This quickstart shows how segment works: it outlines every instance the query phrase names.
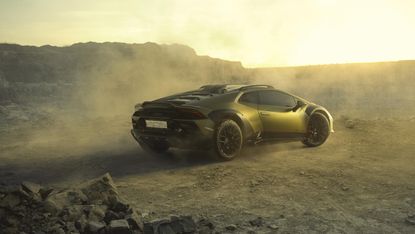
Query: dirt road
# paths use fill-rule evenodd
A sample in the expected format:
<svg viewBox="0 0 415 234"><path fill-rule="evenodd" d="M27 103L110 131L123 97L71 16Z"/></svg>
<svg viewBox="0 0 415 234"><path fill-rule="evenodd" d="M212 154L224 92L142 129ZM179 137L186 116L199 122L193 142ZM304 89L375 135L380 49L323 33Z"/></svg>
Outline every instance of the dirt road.
<svg viewBox="0 0 415 234"><path fill-rule="evenodd" d="M336 131L322 147L306 148L300 143L287 143L275 145L248 147L239 158L230 162L216 162L206 152L175 151L160 157L145 154L128 134L129 125L128 120L119 125L100 122L78 126L64 125L51 131L37 130L29 134L21 128L2 132L0 140L0 182L10 184L25 180L62 186L91 178L107 172L112 175L123 196L147 219L161 218L173 214L189 214L209 217L219 229L225 232L244 233L251 231L258 233L415 233L415 225L405 220L415 212L415 118L397 119L355 120L355 128L346 128L343 120L337 120ZM225 229L232 224L236 231Z"/></svg>

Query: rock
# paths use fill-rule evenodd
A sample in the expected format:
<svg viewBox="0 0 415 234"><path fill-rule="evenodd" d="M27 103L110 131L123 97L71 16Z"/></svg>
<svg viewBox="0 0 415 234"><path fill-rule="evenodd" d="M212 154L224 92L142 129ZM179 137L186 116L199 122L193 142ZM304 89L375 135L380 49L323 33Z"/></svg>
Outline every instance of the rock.
<svg viewBox="0 0 415 234"><path fill-rule="evenodd" d="M68 200L70 204L73 204L84 205L88 204L88 198L83 192L75 190L71 190L66 193L66 195Z"/></svg>
<svg viewBox="0 0 415 234"><path fill-rule="evenodd" d="M84 213L83 212L82 206L78 205L73 205L75 206L70 206L65 208L64 211L66 212L64 212L68 221L70 221L74 222L80 218L81 218Z"/></svg>
<svg viewBox="0 0 415 234"><path fill-rule="evenodd" d="M0 224L2 220L6 218L6 209L4 208L0 208Z"/></svg>
<svg viewBox="0 0 415 234"><path fill-rule="evenodd" d="M263 225L263 221L262 217L258 217L255 219L248 222L253 226L259 227Z"/></svg>
<svg viewBox="0 0 415 234"><path fill-rule="evenodd" d="M131 233L129 224L128 224L127 220L121 219L117 220L112 220L109 225L109 233L112 234L129 234Z"/></svg>
<svg viewBox="0 0 415 234"><path fill-rule="evenodd" d="M126 216L125 218L129 224L131 228L131 229L136 230L143 230L143 223L141 218L137 213L133 212L133 213Z"/></svg>
<svg viewBox="0 0 415 234"><path fill-rule="evenodd" d="M171 224L165 223L158 225L157 233L164 234L171 234L182 233L186 233L184 232L177 232L169 225Z"/></svg>
<svg viewBox="0 0 415 234"><path fill-rule="evenodd" d="M348 191L350 188L346 186L342 186L342 190L344 191Z"/></svg>
<svg viewBox="0 0 415 234"><path fill-rule="evenodd" d="M118 193L108 173L100 178L92 180L76 187L57 191L52 188L44 188L37 184L29 182L24 182L18 186L0 186L0 234L8 227L10 231L6 233L17 233L21 232L32 233L117 233L140 233L144 230L142 219L126 202L119 198ZM178 219L178 223L182 229L194 233L196 230L196 226L190 216L185 216ZM170 225L172 220L167 220L169 221L160 227L163 233L169 233L172 229Z"/></svg>
<svg viewBox="0 0 415 234"><path fill-rule="evenodd" d="M96 179L89 181L85 183L80 186L81 191L86 195L88 199L91 204L105 204L110 206L110 207L114 205L112 200L117 200L118 194L116 187L110 175L107 173L102 176Z"/></svg>
<svg viewBox="0 0 415 234"><path fill-rule="evenodd" d="M76 233L78 232L76 228L75 229L75 225L74 222L68 222L65 224L65 228L63 229L67 230L67 233Z"/></svg>
<svg viewBox="0 0 415 234"><path fill-rule="evenodd" d="M85 232L86 227L87 225L87 221L85 217L86 216L82 216L81 218L76 221L75 222L74 224L76 229L81 233Z"/></svg>
<svg viewBox="0 0 415 234"><path fill-rule="evenodd" d="M170 221L172 220L166 219L157 219L159 220L154 220L150 222L146 222L144 225L144 226L143 230L145 234L156 233L160 233L160 226L162 226L169 225L171 229L177 233L183 233L183 229L181 225L177 223L173 222ZM168 231L168 228L164 227L164 230Z"/></svg>
<svg viewBox="0 0 415 234"><path fill-rule="evenodd" d="M406 223L413 225L415 225L415 214L413 215L408 215L408 216L405 220Z"/></svg>
<svg viewBox="0 0 415 234"><path fill-rule="evenodd" d="M225 230L234 231L237 229L237 226L233 224L231 224L225 227L227 229Z"/></svg>
<svg viewBox="0 0 415 234"><path fill-rule="evenodd" d="M4 229L0 230L5 233L18 233L18 229L15 227L7 227L3 230Z"/></svg>
<svg viewBox="0 0 415 234"><path fill-rule="evenodd" d="M0 207L5 208L12 209L21 203L21 200L19 196L15 194L11 193L8 193L0 202Z"/></svg>
<svg viewBox="0 0 415 234"><path fill-rule="evenodd" d="M54 200L50 199L45 199L47 200L43 201L42 205L45 211L52 214L56 214L63 208L57 204L56 203Z"/></svg>
<svg viewBox="0 0 415 234"><path fill-rule="evenodd" d="M117 201L111 202L111 209L116 212L127 212L129 208L129 205L125 202L124 201L120 201L118 198Z"/></svg>
<svg viewBox="0 0 415 234"><path fill-rule="evenodd" d="M9 215L5 218L7 219L5 220L7 225L13 227L14 227L18 226L19 222L19 218L13 215Z"/></svg>
<svg viewBox="0 0 415 234"><path fill-rule="evenodd" d="M22 187L18 187L17 189L12 192L14 194L25 200L40 200L35 198L38 197L38 194L34 194L29 192L26 192Z"/></svg>
<svg viewBox="0 0 415 234"><path fill-rule="evenodd" d="M108 225L111 222L109 221L120 219L122 219L122 217L121 217L115 212L111 210L107 210L103 219Z"/></svg>
<svg viewBox="0 0 415 234"><path fill-rule="evenodd" d="M269 226L268 224L268 228L274 230L280 229L278 228L280 227L274 224L270 224Z"/></svg>
<svg viewBox="0 0 415 234"><path fill-rule="evenodd" d="M45 200L54 190L55 189L49 188L43 188L43 187L39 189L39 193L42 199Z"/></svg>
<svg viewBox="0 0 415 234"><path fill-rule="evenodd" d="M99 206L97 205L92 205L88 215L88 218L89 220L100 221L104 219L105 215L106 206L104 205Z"/></svg>
<svg viewBox="0 0 415 234"><path fill-rule="evenodd" d="M181 223L182 225L185 233L194 232L196 231L196 225L194 221L191 216L182 216L180 217Z"/></svg>
<svg viewBox="0 0 415 234"><path fill-rule="evenodd" d="M146 234L154 234L154 228L151 222L145 222L143 228L143 233Z"/></svg>
<svg viewBox="0 0 415 234"><path fill-rule="evenodd" d="M32 194L38 194L41 188L42 187L38 184L30 182L24 181L26 182L22 182L21 185L24 191L25 191Z"/></svg>
<svg viewBox="0 0 415 234"><path fill-rule="evenodd" d="M345 123L345 127L347 128L352 129L356 126L356 122L352 120L348 119L350 120L346 120Z"/></svg>
<svg viewBox="0 0 415 234"><path fill-rule="evenodd" d="M201 227L207 227L207 228L212 230L215 229L215 225L210 221L206 219L202 219L197 222L197 226L200 228Z"/></svg>
<svg viewBox="0 0 415 234"><path fill-rule="evenodd" d="M66 206L79 205L85 205L86 200L87 202L87 198L80 190L74 189L67 189L57 193L50 194L45 201L50 201L54 203L55 205L61 209Z"/></svg>
<svg viewBox="0 0 415 234"><path fill-rule="evenodd" d="M88 221L87 226L86 224L86 229L91 233L98 233L106 227L105 223L93 221Z"/></svg>
<svg viewBox="0 0 415 234"><path fill-rule="evenodd" d="M65 231L58 225L54 226L50 231L51 233L58 234L65 234Z"/></svg>

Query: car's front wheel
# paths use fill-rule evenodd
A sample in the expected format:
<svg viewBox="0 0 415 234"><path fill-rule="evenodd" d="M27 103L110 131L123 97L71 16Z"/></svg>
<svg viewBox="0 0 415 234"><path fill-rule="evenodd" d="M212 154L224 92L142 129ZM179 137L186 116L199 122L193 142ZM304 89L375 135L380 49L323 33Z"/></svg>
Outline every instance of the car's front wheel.
<svg viewBox="0 0 415 234"><path fill-rule="evenodd" d="M235 158L240 152L242 148L243 144L243 137L241 129L235 121L231 120L224 120L219 124L215 130L214 139L214 148L218 156L223 160L231 160Z"/></svg>
<svg viewBox="0 0 415 234"><path fill-rule="evenodd" d="M302 142L306 145L310 147L314 147L322 145L327 139L330 133L330 128L329 121L326 116L321 113L316 113L312 114L309 121L306 135Z"/></svg>
<svg viewBox="0 0 415 234"><path fill-rule="evenodd" d="M166 152L169 148L169 143L163 140L154 140L138 138L138 140L137 140L142 149L147 152L152 153L160 154Z"/></svg>

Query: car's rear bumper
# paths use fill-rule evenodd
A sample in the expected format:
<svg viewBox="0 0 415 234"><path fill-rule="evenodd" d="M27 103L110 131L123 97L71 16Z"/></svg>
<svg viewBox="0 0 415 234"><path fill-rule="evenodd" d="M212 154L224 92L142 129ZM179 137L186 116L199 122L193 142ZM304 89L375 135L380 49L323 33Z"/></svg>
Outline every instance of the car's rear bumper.
<svg viewBox="0 0 415 234"><path fill-rule="evenodd" d="M163 140L167 141L170 146L174 148L189 149L210 149L212 146L213 138L213 122L208 119L204 120L190 121L170 120L168 121L169 129L153 129L137 124L133 124L133 129L130 131L135 140L139 142L139 139L146 141L151 140Z"/></svg>

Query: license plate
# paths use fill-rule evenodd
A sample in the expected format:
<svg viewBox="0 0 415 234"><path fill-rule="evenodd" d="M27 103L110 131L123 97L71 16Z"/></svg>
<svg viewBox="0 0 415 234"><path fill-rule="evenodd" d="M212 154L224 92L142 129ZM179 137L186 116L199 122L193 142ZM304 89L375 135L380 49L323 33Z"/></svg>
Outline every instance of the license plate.
<svg viewBox="0 0 415 234"><path fill-rule="evenodd" d="M158 128L167 129L167 123L166 121L152 120L145 120L146 126L148 128Z"/></svg>

